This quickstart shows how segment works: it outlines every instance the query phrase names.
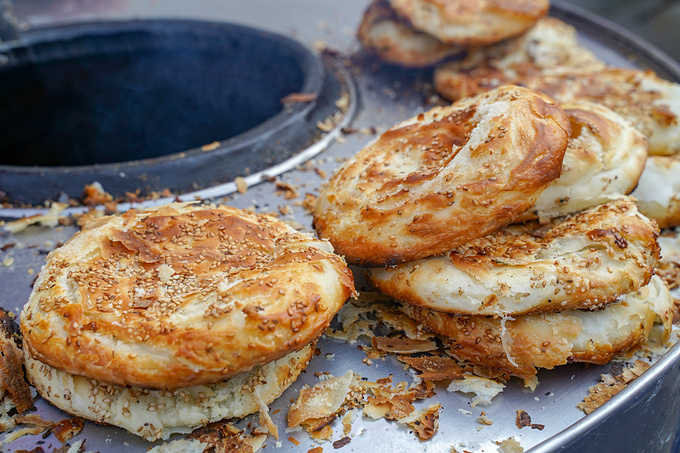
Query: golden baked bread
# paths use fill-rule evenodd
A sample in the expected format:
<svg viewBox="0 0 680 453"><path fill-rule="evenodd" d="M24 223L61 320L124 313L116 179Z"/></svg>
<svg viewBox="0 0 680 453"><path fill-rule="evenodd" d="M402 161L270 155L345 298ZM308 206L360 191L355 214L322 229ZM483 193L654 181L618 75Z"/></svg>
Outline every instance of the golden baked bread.
<svg viewBox="0 0 680 453"><path fill-rule="evenodd" d="M542 18L534 28L523 35L494 46L471 50L464 59L443 64L436 68L434 79L436 89L443 97L452 101L480 93L504 84L519 84L544 92L561 103L577 100L588 100L605 105L622 116L642 132L649 142L649 153L661 155L680 153L680 85L661 79L652 72L634 69L623 69L608 67L588 50L579 44L575 29L555 18Z"/></svg>
<svg viewBox="0 0 680 453"><path fill-rule="evenodd" d="M346 162L320 190L314 214L314 225L320 237L330 241L338 253L345 255L348 262L371 266L384 266L442 253L506 225L531 206L549 183L558 177L569 135L569 122L563 110L542 94L517 86L503 86L495 90L420 114L393 127Z"/></svg>
<svg viewBox="0 0 680 453"><path fill-rule="evenodd" d="M533 207L516 220L521 221L539 219L544 220L576 213L583 210L615 199L628 194L635 189L645 166L647 155L646 141L641 133L616 113L601 105L586 101L577 101L560 105L568 115L571 125L571 135L563 161L561 176L550 184L541 194Z"/></svg>
<svg viewBox="0 0 680 453"><path fill-rule="evenodd" d="M491 46L472 49L463 59L448 62L437 67L434 74L435 87L442 96L452 101L475 95L504 84L522 84L526 79L539 75L561 74L566 73L596 71L604 68L605 64L589 50L579 44L576 29L557 18L545 17L538 21L536 25L520 36Z"/></svg>
<svg viewBox="0 0 680 453"><path fill-rule="evenodd" d="M103 218L77 234L61 247L50 253L20 317L25 349L36 359L66 373L85 376L110 384L160 389L179 388L222 380L281 357L306 345L321 335L334 315L354 290L352 275L341 258L333 254L330 244L315 239L270 216L253 214L230 207L171 204L162 207Z"/></svg>
<svg viewBox="0 0 680 453"><path fill-rule="evenodd" d="M680 155L673 156L650 156L647 160L644 170L636 188L631 195L635 198L640 212L656 221L660 228L668 228L680 225Z"/></svg>
<svg viewBox="0 0 680 453"><path fill-rule="evenodd" d="M29 378L42 397L68 413L98 422L121 427L148 440L167 439L172 433L188 433L198 426L228 418L240 418L258 411L262 404L268 405L278 397L298 376L305 368L314 353L314 343L279 359L219 382L171 390L151 390L143 388L112 385L93 379L67 373L43 363L29 356L26 361L26 368Z"/></svg>
<svg viewBox="0 0 680 453"><path fill-rule="evenodd" d="M578 43L575 29L554 19L544 18L527 34L494 46L472 50L463 60L446 63L436 68L434 77L435 87L439 94L452 101L480 93L504 84L519 84L545 93L561 103L579 100L587 100L605 105L619 114L641 131L648 141L649 153L653 155L668 155L680 153L680 85L661 79L651 71L608 67Z"/></svg>
<svg viewBox="0 0 680 453"><path fill-rule="evenodd" d="M433 65L450 56L460 52L464 49L457 46L446 44L427 34L414 29L391 8L387 0L373 0L365 11L357 33L358 38L364 48L386 62L407 67L425 67Z"/></svg>
<svg viewBox="0 0 680 453"><path fill-rule="evenodd" d="M650 155L672 155L680 153L680 85L660 78L654 72L634 69L609 68L594 72L536 76L525 80L524 85L545 93L562 103L577 100L587 100L605 105L626 119L644 135L648 142L648 151Z"/></svg>
<svg viewBox="0 0 680 453"><path fill-rule="evenodd" d="M549 7L549 0L478 0L474 1L464 0L389 0L393 8L410 22L415 28L431 35L446 43L467 46L482 46L494 43L522 33L534 25L536 21L547 14Z"/></svg>
<svg viewBox="0 0 680 453"><path fill-rule="evenodd" d="M655 275L647 286L622 296L619 302L612 303L599 310L569 310L557 313L528 315L514 317L458 316L427 309L404 305L403 310L427 329L448 338L451 353L456 358L492 368L508 374L526 379L531 378L536 374L537 368L550 368L572 362L607 363L616 355L631 348L646 338L656 319L663 325L666 340L670 334L672 318L672 300L667 285Z"/></svg>
<svg viewBox="0 0 680 453"><path fill-rule="evenodd" d="M627 198L588 210L564 220L549 228L536 230L522 226L513 226L467 243L442 256L431 257L386 268L375 268L367 271L368 281L382 293L397 300L426 308L458 314L509 315L550 312L577 308L594 307L609 303L626 293L637 290L648 283L659 257L658 232L656 224L638 213L635 203Z"/></svg>

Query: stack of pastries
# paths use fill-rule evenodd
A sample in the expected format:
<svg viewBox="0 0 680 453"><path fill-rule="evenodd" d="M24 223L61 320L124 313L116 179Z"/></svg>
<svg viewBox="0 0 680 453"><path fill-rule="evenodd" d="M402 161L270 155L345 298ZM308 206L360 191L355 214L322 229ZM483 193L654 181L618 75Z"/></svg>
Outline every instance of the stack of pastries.
<svg viewBox="0 0 680 453"><path fill-rule="evenodd" d="M642 134L647 143L649 155L645 173L638 181L639 187L633 194L642 213L656 220L663 229L680 225L680 188L672 170L680 164L680 85L660 78L650 70L611 67L582 45L575 28L557 18L547 16L548 2L529 1L511 2L502 1L462 2L455 0L374 0L368 7L358 31L358 37L364 48L388 63L411 67L434 66L434 87L443 98L453 102L507 84L522 85L547 94L561 104L584 101L605 106ZM485 27L495 31L484 34L486 40L476 38L474 32ZM504 18L511 28L488 18L490 14ZM422 23L422 17L430 17L429 25ZM520 4L524 14L518 15Z"/></svg>
<svg viewBox="0 0 680 453"><path fill-rule="evenodd" d="M481 0L473 2L462 0L372 0L365 12L358 30L358 37L364 48L385 62L408 67L423 67L430 66L473 47L490 45L521 34L533 26L549 9L549 0L506 1L502 0Z"/></svg>
<svg viewBox="0 0 680 453"><path fill-rule="evenodd" d="M443 107L437 107L392 127L343 165L321 189L313 219L319 236L329 240L349 262L367 267L367 280L378 290L402 304L403 310L426 328L442 336L454 357L505 374L533 380L537 370L575 361L602 363L646 339L655 322L662 324L665 337L670 333L672 301L666 284L653 274L659 258L657 223L642 215L628 194L634 189L642 173L647 153L645 138L611 109L587 101L560 105L539 91L512 85L505 85Z"/></svg>
<svg viewBox="0 0 680 453"><path fill-rule="evenodd" d="M662 228L680 226L680 188L672 169L677 169L680 156L680 85L663 79L649 70L610 67L579 43L577 32L573 27L555 18L545 17L523 35L488 47L480 47L470 51L461 60L444 63L436 67L434 76L435 88L444 98L453 101L480 93L504 83L520 84L545 93L561 103L587 101L605 106L613 111L632 127L640 132L647 142L649 156L637 190L633 194L642 213L658 221Z"/></svg>
<svg viewBox="0 0 680 453"><path fill-rule="evenodd" d="M353 276L342 259L334 254L329 244L301 233L279 220L229 207L177 203L146 210L131 210L122 215L106 217L89 225L59 248L49 254L21 316L26 375L42 397L67 412L94 421L119 426L148 440L165 439L174 432L186 433L202 425L232 417L239 418L265 408L297 378L313 355L315 342L354 289Z"/></svg>

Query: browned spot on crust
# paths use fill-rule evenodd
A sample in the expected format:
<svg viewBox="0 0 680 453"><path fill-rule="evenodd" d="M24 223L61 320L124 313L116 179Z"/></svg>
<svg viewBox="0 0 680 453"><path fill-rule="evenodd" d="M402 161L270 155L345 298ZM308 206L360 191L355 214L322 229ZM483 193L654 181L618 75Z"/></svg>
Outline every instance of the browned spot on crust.
<svg viewBox="0 0 680 453"><path fill-rule="evenodd" d="M463 371L456 361L448 357L442 357L432 356L430 357L399 357L399 360L409 365L422 373L418 376L424 380L463 379Z"/></svg>
<svg viewBox="0 0 680 453"><path fill-rule="evenodd" d="M129 385L147 388L179 388L223 379L284 356L316 339L327 327L333 315L353 292L353 276L341 258L331 252L328 246L271 217L225 207L174 204L146 211L129 211L123 216L105 218L78 234L50 257L33 292L23 327L28 349L36 359L57 368L117 385ZM146 354L149 348L166 352L160 354ZM89 250L86 256L76 256L84 249Z"/></svg>
<svg viewBox="0 0 680 453"><path fill-rule="evenodd" d="M225 422L216 422L205 426L194 431L186 437L190 439L195 439L210 446L215 452L226 453L253 453L253 448L243 437L241 431L229 423Z"/></svg>

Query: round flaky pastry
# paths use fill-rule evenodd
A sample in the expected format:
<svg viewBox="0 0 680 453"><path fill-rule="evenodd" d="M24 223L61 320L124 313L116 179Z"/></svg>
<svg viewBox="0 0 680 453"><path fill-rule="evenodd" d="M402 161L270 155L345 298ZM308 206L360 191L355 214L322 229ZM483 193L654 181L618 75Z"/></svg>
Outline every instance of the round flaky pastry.
<svg viewBox="0 0 680 453"><path fill-rule="evenodd" d="M344 254L349 262L372 266L390 265L441 253L491 232L511 222L530 207L549 183L558 177L569 134L569 124L565 112L542 94L516 86L505 86L476 97L462 100L448 107L438 107L405 121L390 129L344 164L321 189L314 214L314 225L320 237L329 239L339 254Z"/></svg>
<svg viewBox="0 0 680 453"><path fill-rule="evenodd" d="M562 103L577 100L587 100L607 106L628 121L644 135L648 142L649 155L672 155L680 153L680 84L670 82L662 79L650 71L631 69L609 68L594 72L536 76L525 80L524 85L545 93Z"/></svg>
<svg viewBox="0 0 680 453"><path fill-rule="evenodd" d="M612 303L599 310L569 310L557 313L529 315L507 318L479 316L459 316L411 306L403 306L404 311L427 329L448 338L451 353L458 359L489 367L514 376L529 379L536 375L537 368L550 368L572 362L607 363L616 355L645 340L656 320L663 326L664 342L670 334L672 318L672 300L667 285L658 277L654 275L649 284L637 291L622 296L619 302Z"/></svg>
<svg viewBox="0 0 680 453"><path fill-rule="evenodd" d="M619 115L604 106L586 101L561 104L569 118L571 125L571 135L564 158L560 177L552 182L541 194L532 208L516 220L521 221L540 219L549 219L576 213L585 209L605 203L630 193L636 186L645 166L647 151L646 141L641 134Z"/></svg>
<svg viewBox="0 0 680 453"><path fill-rule="evenodd" d="M552 17L544 17L537 22L535 26L522 35L491 46L471 49L463 59L445 63L437 67L434 75L435 87L442 96L452 101L475 95L504 84L521 84L528 78L537 75L542 75L592 71L603 69L606 65L590 51L579 44L576 29L560 20Z"/></svg>
<svg viewBox="0 0 680 453"><path fill-rule="evenodd" d="M452 101L480 93L504 84L518 84L544 92L561 103L577 100L587 100L605 105L619 114L641 131L648 141L649 153L653 155L667 155L680 153L680 85L662 79L650 71L613 68L607 66L577 42L576 30L556 19L545 18L526 34L495 46L472 50L464 59L439 65L434 73L435 87L439 94Z"/></svg>
<svg viewBox="0 0 680 453"><path fill-rule="evenodd" d="M106 217L79 233L49 255L20 318L25 349L35 358L55 368L111 384L156 388L178 388L221 380L283 356L306 345L322 334L337 311L354 291L352 275L341 258L333 254L330 244L313 238L272 217L250 213L230 207L174 204L143 211L129 211L121 216Z"/></svg>
<svg viewBox="0 0 680 453"><path fill-rule="evenodd" d="M644 170L636 188L631 195L635 198L640 212L656 221L660 228L668 228L680 225L680 155L673 156L650 156L647 160Z"/></svg>
<svg viewBox="0 0 680 453"><path fill-rule="evenodd" d="M424 67L433 65L450 56L462 52L462 48L446 44L427 34L414 29L396 14L387 0L373 0L364 13L357 35L364 48L376 55L383 61L407 67Z"/></svg>
<svg viewBox="0 0 680 453"><path fill-rule="evenodd" d="M148 440L167 439L172 433L187 433L199 426L229 418L241 418L258 411L278 398L306 367L314 352L314 343L281 358L219 382L170 390L150 390L137 387L129 387L107 384L97 380L67 373L43 363L27 354L26 371L31 382L42 397L66 412L97 422L121 427Z"/></svg>
<svg viewBox="0 0 680 453"><path fill-rule="evenodd" d="M437 38L445 43L468 46L485 46L522 33L531 27L549 11L549 0L478 0L474 1L458 0L389 0L393 8L401 15L410 21L414 27Z"/></svg>
<svg viewBox="0 0 680 453"><path fill-rule="evenodd" d="M639 289L649 281L659 257L658 230L655 223L639 214L633 200L622 199L587 211L567 219L546 230L535 230L520 226L507 228L459 247L446 255L427 258L387 268L370 269L367 274L370 283L387 296L413 305L457 314L510 315L558 311L576 308L593 307L612 302L623 294Z"/></svg>

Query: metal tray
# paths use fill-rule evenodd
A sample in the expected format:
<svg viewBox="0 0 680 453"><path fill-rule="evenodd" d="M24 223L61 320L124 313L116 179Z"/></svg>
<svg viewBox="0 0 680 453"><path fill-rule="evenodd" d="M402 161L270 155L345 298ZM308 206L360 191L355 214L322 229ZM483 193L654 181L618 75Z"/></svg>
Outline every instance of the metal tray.
<svg viewBox="0 0 680 453"><path fill-rule="evenodd" d="M602 407L586 417L576 406L610 366L567 365L539 373L540 386L532 393L518 380L512 380L490 406L471 408L469 396L448 392L441 385L426 403L442 402L439 431L432 439L422 442L406 429L384 420L374 421L359 417L353 425L350 443L340 451L374 452L413 451L444 452L465 450L491 452L498 450L497 441L514 436L525 449L533 452L678 451L680 444L677 438L680 416L680 346L675 345L648 371ZM340 3L327 0L254 0L250 2L225 2L217 0L149 2L145 0L110 2L105 5L62 3L72 9L67 12L53 5L51 10L46 10L43 2L36 0L17 5L20 18L35 26L76 21L159 17L174 17L231 21L290 35L312 48L325 46L338 52L341 59L359 50L353 34L367 1L352 0ZM431 71L388 68L371 64L352 73L358 91L351 101L357 110L350 125L353 130L381 131L428 108L427 97L431 90ZM303 432L284 433L285 419L291 399L296 398L300 387L317 383L316 370L339 375L351 369L372 381L393 373L395 382L412 380L412 375L390 355L385 361L375 360L371 366L362 363L365 353L357 349L357 345L323 337L319 344L322 353L314 358L305 373L270 408L282 434L279 446L270 436L263 451L305 451L320 445L327 452L333 450L331 442L319 445ZM604 60L615 66L650 68L669 80L680 82L680 65L644 41L613 24L566 3L553 2L552 14L574 25L579 31L580 40ZM53 229L35 228L26 233L0 236L0 247L12 243L17 245L0 252L0 263L14 261L8 266L0 267L0 305L18 313L30 293L32 283L48 251L74 233L72 226ZM88 423L75 440L85 438L84 451L109 451L142 452L155 445L117 428ZM351 156L373 138L375 134L358 132L344 135L312 160L313 166L330 174L343 158ZM265 213L291 203L277 194L274 183L265 182L250 188L246 194L236 194L216 200L241 208L252 207ZM283 173L280 179L296 186L300 194L314 193L323 180L319 173L302 166ZM39 445L47 452L62 446L54 437L26 436L11 444L0 446L1 451L32 450ZM529 412L533 422L546 425L544 430L515 427L515 412L518 408ZM35 405L42 418L63 420L67 415L39 399ZM299 206L291 205L292 213L286 216L311 230L311 219ZM481 411L494 423L488 426L476 423ZM258 423L252 415L238 423L239 428ZM297 446L288 440L289 435L301 443ZM343 436L337 428L334 440ZM459 409L472 412L466 416Z"/></svg>

